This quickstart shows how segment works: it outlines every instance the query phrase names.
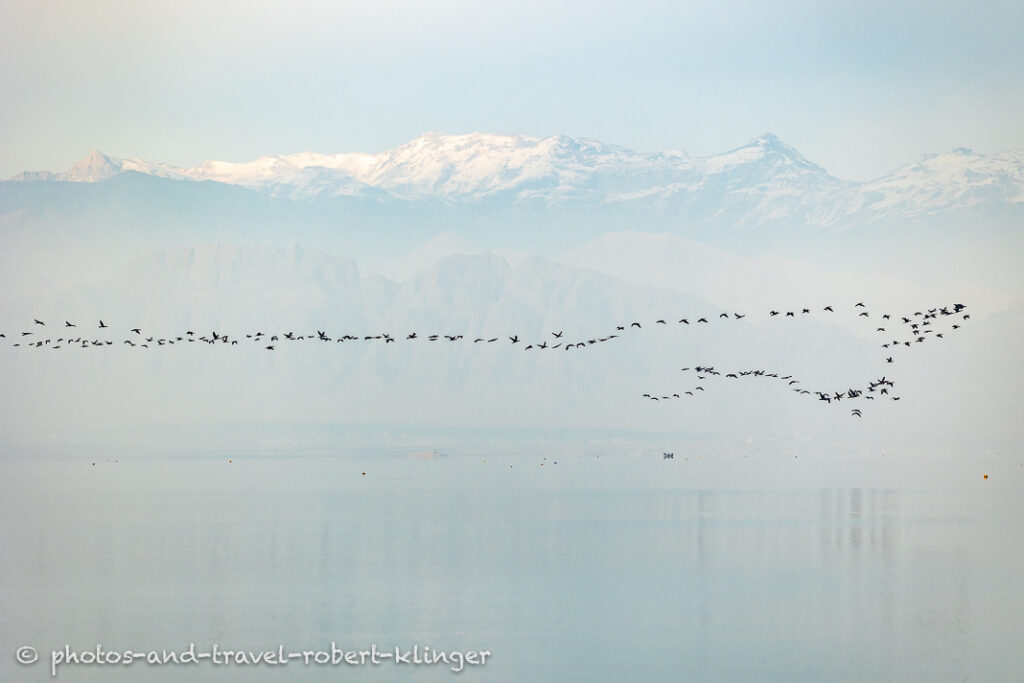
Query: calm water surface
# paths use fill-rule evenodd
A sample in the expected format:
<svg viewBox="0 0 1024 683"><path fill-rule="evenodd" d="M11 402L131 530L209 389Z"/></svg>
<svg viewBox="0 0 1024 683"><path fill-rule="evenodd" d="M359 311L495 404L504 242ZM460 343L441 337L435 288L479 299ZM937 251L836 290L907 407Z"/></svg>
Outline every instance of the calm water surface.
<svg viewBox="0 0 1024 683"><path fill-rule="evenodd" d="M238 457L21 460L0 462L0 498L2 554L0 681L48 681L50 650L58 648L128 650L203 648L317 650L335 643L347 649L424 645L443 650L490 650L488 664L454 674L442 666L315 667L225 666L64 666L57 675L60 681L283 681L358 680L615 681L1008 681L1024 679L1024 587L1020 541L1024 510L1018 490L973 482L959 489L839 488L764 491L692 488L683 464L623 459L458 458L430 461L393 457ZM41 661L28 667L14 662L21 645L37 647Z"/></svg>

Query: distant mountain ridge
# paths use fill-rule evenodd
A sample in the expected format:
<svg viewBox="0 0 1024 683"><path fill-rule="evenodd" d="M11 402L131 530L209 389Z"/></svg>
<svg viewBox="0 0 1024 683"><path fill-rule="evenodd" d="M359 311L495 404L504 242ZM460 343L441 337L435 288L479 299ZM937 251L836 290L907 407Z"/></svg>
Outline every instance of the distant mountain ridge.
<svg viewBox="0 0 1024 683"><path fill-rule="evenodd" d="M796 224L830 226L919 217L964 209L1024 208L1024 150L982 155L963 148L926 157L875 180L860 182L838 179L769 132L736 149L707 157L693 157L681 151L643 153L593 140L563 136L543 138L479 133L452 136L432 131L394 149L377 154L353 153L328 155L309 152L263 158L243 163L208 161L190 170L136 159L118 159L95 151L63 173L24 172L11 180L97 183L130 172L179 181L209 181L248 188L277 197L303 202L352 197L386 203L427 203L506 210L524 207L609 209L631 211L654 211L688 223L726 222L739 227L782 221Z"/></svg>

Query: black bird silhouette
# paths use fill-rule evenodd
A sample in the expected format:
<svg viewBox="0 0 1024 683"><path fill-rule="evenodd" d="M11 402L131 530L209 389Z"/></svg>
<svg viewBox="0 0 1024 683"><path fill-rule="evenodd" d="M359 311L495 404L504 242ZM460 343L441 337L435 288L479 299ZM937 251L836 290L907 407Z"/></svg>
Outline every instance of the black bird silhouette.
<svg viewBox="0 0 1024 683"><path fill-rule="evenodd" d="M554 332L550 333L556 338L561 338L564 332L564 330L556 333ZM623 329L622 327L618 327L617 329Z"/></svg>
<svg viewBox="0 0 1024 683"><path fill-rule="evenodd" d="M831 312L834 312L832 307L830 306L825 306L823 310Z"/></svg>
<svg viewBox="0 0 1024 683"><path fill-rule="evenodd" d="M655 321L658 324L667 324L665 320L661 319Z"/></svg>
<svg viewBox="0 0 1024 683"><path fill-rule="evenodd" d="M137 334L141 335L141 331L140 328L132 328L131 331Z"/></svg>
<svg viewBox="0 0 1024 683"><path fill-rule="evenodd" d="M708 320L704 318L700 318L696 321L699 323L708 323Z"/></svg>
<svg viewBox="0 0 1024 683"><path fill-rule="evenodd" d="M274 350L275 348L275 346L273 345L269 345L265 347L265 349L270 350Z"/></svg>
<svg viewBox="0 0 1024 683"><path fill-rule="evenodd" d="M745 314L742 314L734 313L734 318L737 319L741 319L745 317Z"/></svg>
<svg viewBox="0 0 1024 683"><path fill-rule="evenodd" d="M41 325L45 325L45 323L37 319L34 319L35 324Z"/></svg>
<svg viewBox="0 0 1024 683"><path fill-rule="evenodd" d="M99 328L105 328L107 327L101 319L99 322Z"/></svg>
<svg viewBox="0 0 1024 683"><path fill-rule="evenodd" d="M70 321L65 321L65 326L68 327L76 327L76 325L69 322Z"/></svg>
<svg viewBox="0 0 1024 683"><path fill-rule="evenodd" d="M514 335L514 336L509 337L510 340L512 344L518 343L519 339L518 335Z"/></svg>
<svg viewBox="0 0 1024 683"><path fill-rule="evenodd" d="M689 325L689 321L687 319L683 318L684 319L680 319L679 322L682 323Z"/></svg>
<svg viewBox="0 0 1024 683"><path fill-rule="evenodd" d="M854 409L851 411L851 415L859 417L862 417L861 412L859 409Z"/></svg>
<svg viewBox="0 0 1024 683"><path fill-rule="evenodd" d="M865 307L865 304L862 302L858 302L860 303L855 304L855 307Z"/></svg>
<svg viewBox="0 0 1024 683"><path fill-rule="evenodd" d="M641 328L641 327L640 323L636 322L631 323L631 327L634 327Z"/></svg>
<svg viewBox="0 0 1024 683"><path fill-rule="evenodd" d="M892 357L887 357L886 362L888 363L892 363L894 362Z"/></svg>

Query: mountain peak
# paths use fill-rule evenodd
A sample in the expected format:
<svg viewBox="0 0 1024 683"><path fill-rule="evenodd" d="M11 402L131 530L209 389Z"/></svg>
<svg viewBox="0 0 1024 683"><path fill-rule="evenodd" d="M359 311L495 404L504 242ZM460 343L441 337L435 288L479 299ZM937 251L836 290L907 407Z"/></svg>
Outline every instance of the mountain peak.
<svg viewBox="0 0 1024 683"><path fill-rule="evenodd" d="M783 143L782 142L779 137L772 132L768 131L757 137L754 141L765 146L771 146Z"/></svg>
<svg viewBox="0 0 1024 683"><path fill-rule="evenodd" d="M798 168L824 177L828 174L823 168L807 160L798 150L784 142L773 133L767 132L726 153L708 157L705 161L705 167L712 172L718 172L737 167L749 167L753 165L766 168Z"/></svg>
<svg viewBox="0 0 1024 683"><path fill-rule="evenodd" d="M783 141L776 135L770 132L766 132L761 135L753 139L741 148L756 148L764 150L766 153L771 152L782 154L804 160L803 156L793 147Z"/></svg>
<svg viewBox="0 0 1024 683"><path fill-rule="evenodd" d="M656 206L658 211L693 216L692 220L742 225L784 221L833 224L848 214L918 216L949 207L1003 201L1024 205L1024 153L981 155L962 148L929 157L866 184L834 178L772 132L763 133L730 151L706 157L692 157L680 152L642 153L590 139L559 135L540 137L480 132L452 134L431 130L396 148L378 153L323 154L311 153L264 157L247 163L207 162L193 168L177 168L166 164L115 158L95 149L63 173L24 173L13 180L99 182L128 171L180 181L209 181L241 186L297 201L350 197L374 202L427 201L435 205L454 204L518 213L544 206ZM466 250L465 245L433 245L424 253Z"/></svg>
<svg viewBox="0 0 1024 683"><path fill-rule="evenodd" d="M96 182L108 179L121 172L122 165L121 161L108 156L97 150L93 150L85 157L73 165L69 170L62 174L62 180L77 182Z"/></svg>

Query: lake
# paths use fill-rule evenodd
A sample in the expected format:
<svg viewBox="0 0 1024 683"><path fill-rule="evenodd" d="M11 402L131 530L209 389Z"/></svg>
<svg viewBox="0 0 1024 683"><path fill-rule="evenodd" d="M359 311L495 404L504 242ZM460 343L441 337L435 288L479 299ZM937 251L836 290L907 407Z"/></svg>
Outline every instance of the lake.
<svg viewBox="0 0 1024 683"><path fill-rule="evenodd" d="M454 673L449 665L387 661L376 664L240 664L66 664L56 670L60 681L297 681L343 680L618 681L1010 681L1024 677L1024 618L1022 469L1008 459L955 482L915 475L944 468L940 462L903 467L877 460L857 488L839 485L857 464L820 458L682 456L480 455L420 459L401 454L70 456L0 460L2 565L0 680L50 680L52 650L128 652L211 650L292 652L346 650L490 652L485 661ZM40 660L28 665L14 661L19 647L34 647Z"/></svg>

